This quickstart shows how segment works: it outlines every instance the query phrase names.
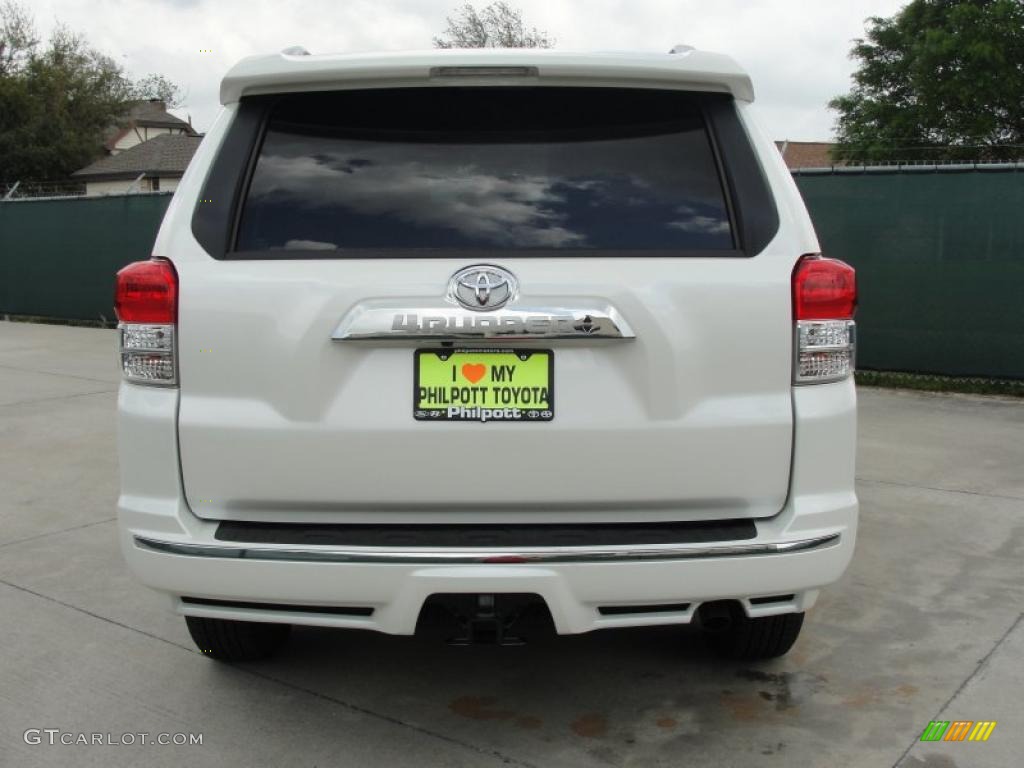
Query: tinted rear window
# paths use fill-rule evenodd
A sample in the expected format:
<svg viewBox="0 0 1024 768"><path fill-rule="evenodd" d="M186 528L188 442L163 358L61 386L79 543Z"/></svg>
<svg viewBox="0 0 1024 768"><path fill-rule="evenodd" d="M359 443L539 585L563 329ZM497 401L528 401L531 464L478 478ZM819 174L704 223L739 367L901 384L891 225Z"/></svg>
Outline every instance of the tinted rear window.
<svg viewBox="0 0 1024 768"><path fill-rule="evenodd" d="M671 91L589 88L488 88L389 89L294 95L281 99L272 109L242 211L236 243L237 251L339 251L388 250L411 256L428 249L596 251L709 251L734 249L734 238L715 156L697 96Z"/></svg>

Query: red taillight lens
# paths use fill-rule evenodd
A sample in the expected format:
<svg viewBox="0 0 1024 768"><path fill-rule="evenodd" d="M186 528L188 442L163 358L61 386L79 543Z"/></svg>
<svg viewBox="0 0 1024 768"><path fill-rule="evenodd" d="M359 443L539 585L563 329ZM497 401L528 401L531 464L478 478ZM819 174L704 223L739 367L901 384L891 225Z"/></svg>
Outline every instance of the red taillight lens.
<svg viewBox="0 0 1024 768"><path fill-rule="evenodd" d="M178 284L177 275L171 262L162 258L131 263L116 273L115 310L120 323L143 323L166 324L176 323Z"/></svg>
<svg viewBox="0 0 1024 768"><path fill-rule="evenodd" d="M856 306L857 296L855 269L842 261L814 256L805 256L798 263L793 272L792 284L794 320L852 319Z"/></svg>

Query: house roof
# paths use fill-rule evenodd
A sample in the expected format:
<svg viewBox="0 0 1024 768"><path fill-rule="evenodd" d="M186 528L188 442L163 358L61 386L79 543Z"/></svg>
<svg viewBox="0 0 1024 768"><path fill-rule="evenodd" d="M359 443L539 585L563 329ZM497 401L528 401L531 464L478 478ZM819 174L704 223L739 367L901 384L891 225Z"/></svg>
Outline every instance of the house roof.
<svg viewBox="0 0 1024 768"><path fill-rule="evenodd" d="M148 127L178 129L190 135L197 135L191 124L167 112L166 105L163 101L157 99L134 101L126 113L119 119L118 124L110 126L104 133L104 146L108 151L113 150L117 142L135 127Z"/></svg>
<svg viewBox="0 0 1024 768"><path fill-rule="evenodd" d="M190 124L183 120L167 112L165 102L158 100L136 101L129 110L127 118L136 122L136 124L153 126L182 128L194 133Z"/></svg>
<svg viewBox="0 0 1024 768"><path fill-rule="evenodd" d="M162 134L114 155L107 156L73 173L72 176L79 179L95 181L134 178L143 173L148 176L179 177L183 174L203 137L177 134Z"/></svg>
<svg viewBox="0 0 1024 768"><path fill-rule="evenodd" d="M777 141L776 145L782 154L788 168L792 169L809 168L827 168L836 165L844 165L844 163L834 161L831 156L831 151L835 144L828 142L804 142L788 141Z"/></svg>

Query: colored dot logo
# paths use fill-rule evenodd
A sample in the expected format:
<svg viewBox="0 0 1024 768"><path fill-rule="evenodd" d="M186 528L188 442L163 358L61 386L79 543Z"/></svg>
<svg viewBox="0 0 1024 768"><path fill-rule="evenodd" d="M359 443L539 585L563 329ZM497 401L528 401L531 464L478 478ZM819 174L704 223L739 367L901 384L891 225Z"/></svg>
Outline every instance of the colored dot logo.
<svg viewBox="0 0 1024 768"><path fill-rule="evenodd" d="M932 742L943 741L951 742L962 741L983 742L988 740L997 725L997 721L931 721L920 737L920 741Z"/></svg>

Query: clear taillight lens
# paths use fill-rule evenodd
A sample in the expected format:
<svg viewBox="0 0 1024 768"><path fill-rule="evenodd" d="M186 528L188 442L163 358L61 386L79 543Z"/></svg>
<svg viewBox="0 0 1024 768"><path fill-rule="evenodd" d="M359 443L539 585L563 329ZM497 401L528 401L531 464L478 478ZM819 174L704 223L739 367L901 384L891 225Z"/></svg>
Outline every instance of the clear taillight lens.
<svg viewBox="0 0 1024 768"><path fill-rule="evenodd" d="M119 340L122 371L125 380L140 384L170 386L177 385L176 334L178 278L173 265L165 259L154 259L147 262L136 262L125 267L117 273L115 296L115 308L119 321Z"/></svg>
<svg viewBox="0 0 1024 768"><path fill-rule="evenodd" d="M841 261L810 255L802 258L794 270L792 282L795 337L794 384L824 383L842 380L853 373L855 362L855 324L852 319L856 307L857 297L855 274L853 268Z"/></svg>
<svg viewBox="0 0 1024 768"><path fill-rule="evenodd" d="M855 354L855 323L851 320L824 320L820 321L798 321L796 329L797 337L797 356L793 380L797 383L822 383L842 379L853 373Z"/></svg>

